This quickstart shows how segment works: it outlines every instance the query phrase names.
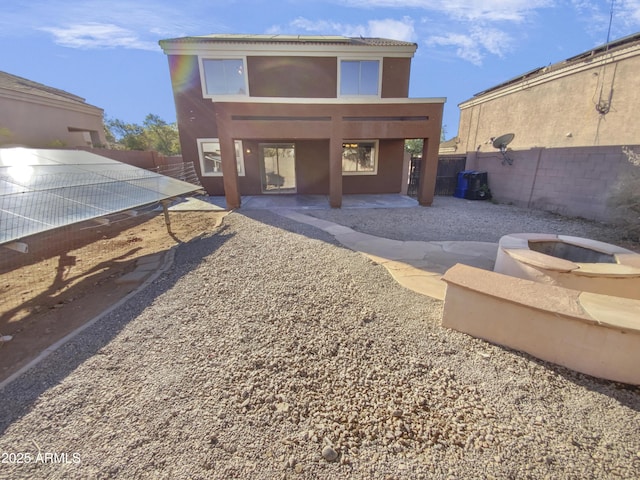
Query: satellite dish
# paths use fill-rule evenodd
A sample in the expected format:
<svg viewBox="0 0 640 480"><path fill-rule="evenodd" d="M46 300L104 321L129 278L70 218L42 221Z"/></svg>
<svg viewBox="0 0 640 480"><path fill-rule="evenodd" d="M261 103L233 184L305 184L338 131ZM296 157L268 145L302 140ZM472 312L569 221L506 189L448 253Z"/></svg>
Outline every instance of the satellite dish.
<svg viewBox="0 0 640 480"><path fill-rule="evenodd" d="M506 150L507 145L512 141L516 134L510 133L506 134L505 134L498 137L493 140L493 146L496 148L502 150L500 151Z"/></svg>
<svg viewBox="0 0 640 480"><path fill-rule="evenodd" d="M502 164L504 165L506 163L512 166L513 160L508 157L506 153L507 146L514 138L516 134L510 133L499 136L494 139L492 145L493 143L494 148L499 149L503 156L503 160Z"/></svg>

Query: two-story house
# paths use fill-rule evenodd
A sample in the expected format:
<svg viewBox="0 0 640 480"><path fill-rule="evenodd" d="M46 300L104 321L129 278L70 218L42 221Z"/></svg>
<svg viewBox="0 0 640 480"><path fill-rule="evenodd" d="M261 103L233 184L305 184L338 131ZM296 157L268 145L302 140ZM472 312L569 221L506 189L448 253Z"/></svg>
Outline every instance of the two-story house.
<svg viewBox="0 0 640 480"><path fill-rule="evenodd" d="M418 45L413 43L377 38L354 38L335 36L240 35L208 35L159 41L168 58L183 156L198 165L202 184L210 195L225 195L228 208L239 208L242 195L289 193L328 195L331 207L341 207L343 194L372 193L399 193L406 179L402 177L405 139L424 139L418 202L429 206L433 199L444 98L408 99L411 60Z"/></svg>

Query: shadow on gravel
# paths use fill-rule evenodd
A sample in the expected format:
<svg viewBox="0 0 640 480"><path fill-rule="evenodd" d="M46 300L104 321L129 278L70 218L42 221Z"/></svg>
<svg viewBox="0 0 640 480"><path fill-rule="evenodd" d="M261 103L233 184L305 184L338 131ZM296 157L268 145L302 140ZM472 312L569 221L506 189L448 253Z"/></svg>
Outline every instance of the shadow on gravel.
<svg viewBox="0 0 640 480"><path fill-rule="evenodd" d="M0 436L11 424L27 414L43 393L59 384L70 374L85 361L97 354L119 334L128 324L136 319L158 297L172 288L181 278L199 265L205 257L213 253L236 234L226 232L228 226L224 225L213 234L179 245L176 251L173 264L160 276L144 289L136 292L118 307L74 337L39 363L16 379L0 391Z"/></svg>
<svg viewBox="0 0 640 480"><path fill-rule="evenodd" d="M348 251L352 251L336 240L334 236L314 226L298 222L268 210L256 210L242 210L235 213L276 228L278 228L293 233L302 235L306 237L322 241ZM300 211L300 213L309 213L304 211Z"/></svg>
<svg viewBox="0 0 640 480"><path fill-rule="evenodd" d="M559 365L539 359L527 353L518 351L501 345L493 344L527 360L538 364L553 372L567 381L584 388L612 398L620 404L640 413L640 386L627 384L599 378L584 374Z"/></svg>

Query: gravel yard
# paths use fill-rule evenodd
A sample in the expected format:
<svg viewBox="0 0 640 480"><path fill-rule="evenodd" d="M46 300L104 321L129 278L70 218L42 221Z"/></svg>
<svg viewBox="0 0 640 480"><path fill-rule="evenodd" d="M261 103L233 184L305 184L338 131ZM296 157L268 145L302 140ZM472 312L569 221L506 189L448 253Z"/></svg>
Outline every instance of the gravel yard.
<svg viewBox="0 0 640 480"><path fill-rule="evenodd" d="M494 204L490 202L465 200L449 196L435 196L432 208L401 208L393 210L393 215L381 215L385 210L373 209L338 209L310 210L305 213L353 228L358 231L396 240L435 241L447 240L456 241L471 240L475 241L498 242L501 236L512 233L550 233L585 237L620 245L621 239L618 231L603 224L576 218L568 219L562 216L539 210L531 210L504 204ZM634 245L624 247L633 249Z"/></svg>
<svg viewBox="0 0 640 480"><path fill-rule="evenodd" d="M326 233L266 211L240 211L227 216L219 233L179 246L173 266L142 292L86 330L0 392L0 478L59 479L117 478L184 479L377 479L522 478L603 479L640 477L640 389L589 377L440 327L442 303L402 288L392 280L385 268L339 245ZM611 228L484 202L456 203L437 198L434 207L392 210L321 210L305 212L368 233L402 240L464 240L497 241L502 234L523 231L562 233L613 241Z"/></svg>

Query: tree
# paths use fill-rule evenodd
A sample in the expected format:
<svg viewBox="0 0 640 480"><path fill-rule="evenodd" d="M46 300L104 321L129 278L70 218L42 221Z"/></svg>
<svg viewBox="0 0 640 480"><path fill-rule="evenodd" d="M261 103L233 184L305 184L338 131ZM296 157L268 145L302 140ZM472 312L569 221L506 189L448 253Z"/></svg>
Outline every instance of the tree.
<svg viewBox="0 0 640 480"><path fill-rule="evenodd" d="M117 119L105 119L105 131L107 140L113 147L128 150L151 150L156 151L165 155L174 155L180 153L180 147L177 127L176 123L169 124L163 120L158 115L152 114L148 114L145 118L142 126L134 123L127 123Z"/></svg>
<svg viewBox="0 0 640 480"><path fill-rule="evenodd" d="M165 155L174 155L180 153L180 147L178 131L176 123L168 124L158 116L153 114L148 114L144 121L145 133L154 149L155 150Z"/></svg>
<svg viewBox="0 0 640 480"><path fill-rule="evenodd" d="M413 156L418 156L422 155L423 145L423 139L410 139L405 141L405 150Z"/></svg>
<svg viewBox="0 0 640 480"><path fill-rule="evenodd" d="M405 141L405 150L413 156L418 156L422 154L423 146L423 139L410 139ZM446 125L443 124L440 137L440 142L444 142L446 134Z"/></svg>
<svg viewBox="0 0 640 480"><path fill-rule="evenodd" d="M107 138L114 138L116 148L119 148L127 150L151 150L150 143L146 137L144 127L139 125L126 123L118 119L107 119L105 122L105 127L110 133Z"/></svg>

